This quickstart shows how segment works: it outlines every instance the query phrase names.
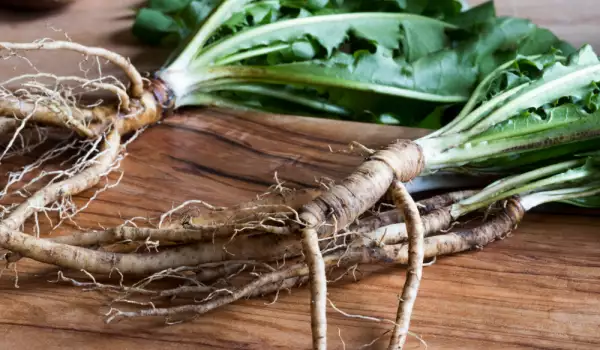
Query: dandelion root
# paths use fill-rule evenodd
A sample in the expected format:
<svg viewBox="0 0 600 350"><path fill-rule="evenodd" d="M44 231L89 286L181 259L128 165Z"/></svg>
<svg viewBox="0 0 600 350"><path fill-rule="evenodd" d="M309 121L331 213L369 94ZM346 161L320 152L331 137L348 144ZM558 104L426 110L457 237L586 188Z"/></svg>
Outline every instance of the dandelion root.
<svg viewBox="0 0 600 350"><path fill-rule="evenodd" d="M515 228L524 215L524 211L517 199L511 199L506 204L503 209L478 227L458 231L430 237L424 240L423 249L423 258L434 258L440 256L454 254L482 247L507 234ZM300 278L309 276L310 271L306 263L299 263L278 270L261 275L253 281L241 287L230 290L227 294L193 305L186 305L167 308L153 308L134 311L122 311L113 309L108 316L107 322L120 318L152 316L175 316L188 313L201 314L205 313L243 298L265 294L267 290L277 290L274 286L290 279ZM372 264L376 263L395 264L407 264L409 260L409 248L407 243L394 245L374 246L365 246L359 242L352 245L345 251L340 251L325 255L322 260L325 267L332 267L347 268L357 264Z"/></svg>
<svg viewBox="0 0 600 350"><path fill-rule="evenodd" d="M422 276L424 252L424 227L416 205L404 186L400 181L394 181L392 188L392 194L394 202L405 218L408 238L408 248L409 252L408 261L408 266L406 274L406 281L402 292L401 299L397 314L396 321L388 349L393 350L403 348L408 332L412 311L416 300L420 283Z"/></svg>
<svg viewBox="0 0 600 350"><path fill-rule="evenodd" d="M139 254L105 252L53 242L49 240L40 239L12 230L0 226L0 245L22 256L42 262L76 270L84 270L90 273L110 273L117 270L124 274L142 275L180 266L187 265L195 265L207 262L213 262L244 259L274 261L287 254L292 256L300 254L300 245L297 239L292 236L280 239L276 235L269 237L254 240L250 237L242 238L230 242L227 240L213 243L202 243L179 246L167 249L157 253Z"/></svg>
<svg viewBox="0 0 600 350"><path fill-rule="evenodd" d="M49 208L59 211L61 224L65 213L79 213L71 197L96 185L119 166L126 146L124 138L160 121L177 105L170 88L156 76L146 81L126 58L101 48L92 48L70 42L45 40L32 43L0 43L0 49L15 55L17 51L40 50L66 50L103 58L121 68L131 83L128 90L121 82L107 83L104 78L92 80L72 76L59 77L43 73L23 75L0 84L0 134L14 133L0 158L14 154L24 130L38 131L53 128L68 131L91 147L68 171L61 171L46 185L29 196L31 185L48 175L43 173L22 187L23 201L3 208L0 214L0 246L11 251L5 257L10 264L24 257L63 268L84 271L92 282L82 282L66 277L60 271L58 280L80 287L110 292L119 295L112 301L151 308L128 311L112 309L107 319L147 316L173 317L189 313L197 316L240 299L265 295L296 287L306 282L310 284L313 349L327 349L327 292L327 273L340 268L349 269L358 265L376 263L409 264L389 349L401 349L405 342L423 271L423 260L482 247L512 230L525 213L517 198L512 198L481 225L473 229L447 233L452 224L450 205L476 192L472 191L453 192L415 203L403 184L420 175L425 166L424 152L416 142L399 140L379 151L361 147L370 155L351 175L323 190L293 190L283 188L279 182L266 194L253 201L228 208L216 207L201 201L188 201L163 214L155 227L120 226L103 230L42 239L22 232L28 219L35 219L35 234L39 235L38 214L47 212ZM118 105L84 105L60 84L69 81L88 92L92 89L107 91L119 99ZM69 149L80 147L67 142L19 172L9 174L9 180L0 194L0 199L29 173ZM169 307L155 307L152 301L140 302L129 298L166 299L194 295L194 304ZM109 274L118 272L122 278L118 286L97 282L93 274ZM181 286L156 289L155 283L169 279L183 281ZM396 210L379 213L389 190ZM142 276L142 280L131 286L122 285L125 275ZM4 87L8 83L20 82L32 78L13 94ZM54 88L46 87L36 80L48 77L56 83ZM173 221L171 216L185 208L186 213ZM190 204L200 204L205 208L188 210Z"/></svg>
<svg viewBox="0 0 600 350"><path fill-rule="evenodd" d="M105 174L110 170L118 155L120 150L120 135L114 128L106 138L105 143L100 155L96 158L96 163L78 174L66 180L52 184L42 189L34 194L12 211L8 217L0 222L0 226L11 230L15 230L19 228L29 216L38 211L42 210L50 203L61 197L73 195L96 185Z"/></svg>
<svg viewBox="0 0 600 350"><path fill-rule="evenodd" d="M311 291L311 314L313 334L313 348L318 349L326 349L326 276L322 256L318 244L317 227L323 226L329 228L334 232L345 227L374 205L385 194L396 175L401 182L406 182L417 176L424 166L424 160L420 147L413 142L404 140L396 142L384 149L373 154L348 177L302 208L300 218L306 227L302 231L303 246L308 265L311 271L310 277Z"/></svg>
<svg viewBox="0 0 600 350"><path fill-rule="evenodd" d="M83 45L67 41L40 41L31 43L18 43L0 42L0 49L13 50L11 51L22 50L65 50L77 52L89 56L97 56L106 59L120 68L124 71L132 84L131 89L131 93L133 97L140 97L144 91L143 86L143 80L141 75L128 59L111 51L101 48L97 48L87 47Z"/></svg>

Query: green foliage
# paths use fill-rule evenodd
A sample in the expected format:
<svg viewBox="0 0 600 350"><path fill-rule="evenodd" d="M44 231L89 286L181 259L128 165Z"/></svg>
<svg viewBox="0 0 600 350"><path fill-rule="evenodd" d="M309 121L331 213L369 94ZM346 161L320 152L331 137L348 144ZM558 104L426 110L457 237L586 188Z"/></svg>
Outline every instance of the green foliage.
<svg viewBox="0 0 600 350"><path fill-rule="evenodd" d="M134 35L143 43L151 45L161 45L174 46L179 44L192 34L193 30L199 26L206 18L219 2L219 0L149 0L146 6L138 11L136 17L132 30Z"/></svg>
<svg viewBox="0 0 600 350"><path fill-rule="evenodd" d="M337 13L372 12L411 13L433 18L442 19L454 18L461 12L462 6L460 1L452 0L431 1L427 0L314 0L263 0L254 1L234 12L229 19L223 22L219 31L213 39L234 33L245 28L271 23L281 20ZM134 33L142 42L154 45L176 45L186 37L193 34L208 16L222 1L218 0L148 0L145 6L137 13L134 25ZM179 39L164 41L164 37L171 37L174 32L181 33ZM160 22L170 22L170 28L156 21L158 17Z"/></svg>
<svg viewBox="0 0 600 350"><path fill-rule="evenodd" d="M525 207L532 207L546 202L559 201L575 205L592 207L597 206L597 195L600 191L600 142L600 112L595 103L600 92L597 83L600 79L600 61L590 46L586 45L566 57L554 54L531 57L521 57L506 64L487 77L475 91L463 112L447 126L437 131L437 135L417 140L426 152L427 165L429 172L442 169L478 175L493 174L507 177L490 185L479 193L453 206L452 214L456 217L514 195L522 196Z"/></svg>
<svg viewBox="0 0 600 350"><path fill-rule="evenodd" d="M597 118L597 109L595 103L599 91L595 81L600 81L600 61L595 53L589 45L585 45L579 50L571 55L565 60L557 57L543 56L535 60L521 60L521 65L516 69L509 69L501 75L504 79L503 84L497 84L507 90L517 85L528 84L518 93L506 100L503 105L491 111L479 125L483 127L489 124L488 129L479 134L473 141L490 141L496 139L525 135L552 129L560 129L565 130L583 120ZM498 89L496 85L491 89Z"/></svg>
<svg viewBox="0 0 600 350"><path fill-rule="evenodd" d="M206 103L207 85L211 86L209 93L217 99L225 96L241 105L254 105L266 110L282 110L286 113L348 119L360 121L438 128L449 118L448 113L466 101L480 81L501 64L520 56L549 53L559 49L568 55L573 49L549 32L524 19L496 16L493 3L489 2L465 11L459 0L263 0L259 1L237 0L215 1L187 0L169 1L148 1L147 7L139 11L133 29L136 36L143 42L154 45L180 45L158 75L173 86L181 105L200 103L189 96L202 92L202 103ZM277 97L234 91L226 80L233 80L238 84L264 84L265 89L271 89L273 84L297 94L303 99L313 99L316 103L312 104L277 101ZM349 113L337 114L316 108L323 101ZM213 10L218 21L207 22L208 15ZM190 77L181 78L182 69L188 70Z"/></svg>

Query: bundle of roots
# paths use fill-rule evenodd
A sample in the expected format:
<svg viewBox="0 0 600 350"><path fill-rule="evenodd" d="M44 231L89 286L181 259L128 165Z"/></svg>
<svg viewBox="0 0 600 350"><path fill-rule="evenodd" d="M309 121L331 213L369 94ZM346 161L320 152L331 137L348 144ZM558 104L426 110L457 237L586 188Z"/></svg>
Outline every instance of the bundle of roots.
<svg viewBox="0 0 600 350"><path fill-rule="evenodd" d="M40 238L39 216L54 214L53 229L66 221L75 222L74 217L88 205L75 206L72 196L98 185L108 174L118 171L126 146L144 129L158 122L172 110L173 102L168 89L160 81L143 78L127 59L106 50L85 47L71 42L42 41L30 44L0 43L0 50L13 56L27 50L68 50L109 61L122 69L129 79L128 87L111 77L87 79L37 73L20 76L2 83L0 102L0 131L5 142L0 161L17 158L19 167L10 173L0 193L3 202L0 225L0 242L7 264L15 264L24 257L62 268L57 281L112 294L112 307L106 320L147 316L165 316L171 323L187 315L195 317L243 298L257 297L306 284L310 285L313 340L314 348L326 348L327 283L334 283L363 264L407 264L407 274L389 349L401 348L405 340L425 261L481 247L505 236L514 229L524 214L517 197L496 203L484 212L472 214L479 225L465 226L452 220L450 206L474 191L453 192L414 202L403 184L419 175L423 165L423 153L418 145L408 140L400 140L381 150L372 151L356 171L340 182L325 189L288 189L277 185L256 200L229 208L215 207L199 200L185 203L164 214L155 225L138 226L131 222L101 231L87 231L81 228L74 234ZM113 105L85 105L67 82L73 83L86 92L100 90L114 94L119 101ZM185 295L194 297L190 304L171 306L163 303ZM74 154L56 169L48 168L47 163L70 153ZM121 283L102 283L100 276L117 274L122 277ZM31 160L31 151L44 145L51 144L38 158ZM82 271L90 278L71 278L67 270ZM118 184L105 184L97 193ZM176 287L163 282L177 280ZM6 88L17 83L18 89ZM45 78L53 84L41 83Z"/></svg>

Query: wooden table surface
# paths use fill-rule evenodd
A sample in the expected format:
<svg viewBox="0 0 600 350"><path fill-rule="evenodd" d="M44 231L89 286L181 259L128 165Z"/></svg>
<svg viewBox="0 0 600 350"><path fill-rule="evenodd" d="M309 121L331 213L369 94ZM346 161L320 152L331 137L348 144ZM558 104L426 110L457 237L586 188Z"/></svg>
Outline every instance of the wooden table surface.
<svg viewBox="0 0 600 350"><path fill-rule="evenodd" d="M493 244L481 251L443 258L425 271L410 330L423 337L430 349L598 349L600 345L600 260L599 219L588 216L531 214L510 238ZM130 146L123 167L125 174L120 186L103 193L80 217L79 224L89 227L119 224L125 218L142 215L155 216L187 199L202 199L218 205L227 205L251 198L273 183L273 173L292 186L313 186L318 177L339 179L350 172L361 161L357 156L330 152L330 146L339 150L353 140L375 148L397 138L416 137L423 131L292 117L234 114L230 112L198 109L179 113L160 125L148 130ZM288 349L308 349L310 341L309 293L305 288L282 294L274 305L265 305L269 300L243 301L211 313L191 323L166 327L158 318L103 324L104 299L93 293L85 293L76 288L48 283L56 274L55 269L29 262L19 263L19 288L14 288L14 273L6 270L0 279L0 349ZM64 11L44 16L1 12L0 17L1 41L29 41L45 37L60 38L63 29L75 41L88 45L103 46L129 56L141 70L156 68L165 58L164 50L139 48L128 32L132 20L130 9L137 1L81 0ZM528 17L549 28L576 45L587 42L600 47L597 22L600 7L595 0L496 0L499 13ZM330 297L343 311L389 319L393 318L404 279L403 267L390 267L365 274L358 283L330 286ZM354 349L376 339L390 328L386 324L348 318L328 309L330 349L344 349ZM32 63L58 74L79 74L76 56L33 55ZM385 349L388 337L373 343L372 349ZM413 336L407 349L425 348ZM0 76L11 76L10 69L1 69ZM83 201L93 192L78 196Z"/></svg>

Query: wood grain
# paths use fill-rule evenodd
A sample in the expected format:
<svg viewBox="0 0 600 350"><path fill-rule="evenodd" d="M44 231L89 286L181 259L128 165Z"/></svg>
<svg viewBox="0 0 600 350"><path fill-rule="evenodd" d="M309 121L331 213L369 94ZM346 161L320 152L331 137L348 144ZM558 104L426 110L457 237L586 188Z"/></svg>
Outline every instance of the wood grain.
<svg viewBox="0 0 600 350"><path fill-rule="evenodd" d="M531 214L512 236L481 251L444 258L426 269L417 301L411 330L424 338L430 349L597 349L600 345L600 258L597 234L600 221L593 217ZM129 155L123 163L124 177L119 187L103 193L77 220L82 226L113 225L133 216L154 216L187 199L203 199L218 205L228 205L251 198L273 183L274 174L291 186L314 186L319 177L338 179L349 173L360 161L360 157L330 151L343 149L350 141L358 141L372 147L382 146L397 138L413 138L423 134L422 130L387 127L283 116L236 114L226 111L196 109L183 111L147 131L128 148ZM13 271L5 270L0 280L0 348L47 349L81 348L88 349L308 349L310 344L309 294L306 288L283 294L275 304L267 306L268 299L243 301L211 313L191 323L166 327L159 318L104 325L102 313L108 310L101 295L47 282L56 277L56 270L43 265L25 261L19 264L19 288L14 288ZM143 69L153 69L162 62L161 49L140 55L143 50L136 46L125 30L130 25L129 8L135 1L80 0L66 10L46 17L5 13L0 17L2 40L29 41L49 34L58 35L45 27L46 21L66 30L75 41L104 46L130 56ZM329 296L336 306L348 313L393 319L404 278L403 267L375 267L365 269L358 283L331 286ZM594 19L600 10L592 1L496 1L501 12L526 16L580 42L596 40ZM347 318L330 308L328 312L330 349L343 349L339 331L347 349L357 349L379 337L392 327L387 324ZM34 62L62 74L78 74L77 59L50 59L46 56ZM414 338L409 338L407 349L425 348ZM384 349L388 339L386 335L370 348ZM82 202L93 193L89 190L77 199ZM10 71L2 70L0 75L10 75Z"/></svg>

